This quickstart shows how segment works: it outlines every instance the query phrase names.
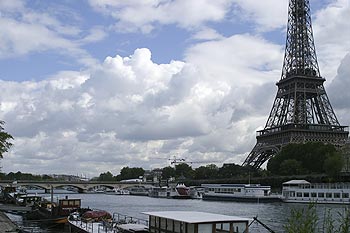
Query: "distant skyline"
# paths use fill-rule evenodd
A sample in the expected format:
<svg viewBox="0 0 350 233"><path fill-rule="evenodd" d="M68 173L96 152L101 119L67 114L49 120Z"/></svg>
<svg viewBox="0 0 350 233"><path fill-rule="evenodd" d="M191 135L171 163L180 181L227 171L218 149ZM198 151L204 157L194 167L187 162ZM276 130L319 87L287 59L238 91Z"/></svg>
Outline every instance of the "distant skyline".
<svg viewBox="0 0 350 233"><path fill-rule="evenodd" d="M85 174L91 178L107 171L117 174L125 166L152 169L169 165L169 159L174 156L195 162L194 167L215 162L219 167L224 163L242 163L255 144L255 131L264 127L277 90L275 83L280 79L285 45L288 0L190 0L61 0L55 1L33 0L1 0L0 5L0 103L0 119L5 121L5 130L14 136L13 147L0 162L3 172L18 171L36 174ZM350 0L310 0L315 41L321 75L326 79L325 88L341 125L350 125Z"/></svg>

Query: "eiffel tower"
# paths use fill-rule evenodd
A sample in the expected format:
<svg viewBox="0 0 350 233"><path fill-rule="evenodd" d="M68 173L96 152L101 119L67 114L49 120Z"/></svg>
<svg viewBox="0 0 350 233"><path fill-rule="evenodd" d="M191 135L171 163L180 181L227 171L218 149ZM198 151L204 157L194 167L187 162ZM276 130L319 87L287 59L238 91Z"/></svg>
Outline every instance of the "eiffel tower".
<svg viewBox="0 0 350 233"><path fill-rule="evenodd" d="M292 143L321 142L340 146L345 144L348 138L348 127L340 125L331 105L323 85L325 79L321 77L317 60L312 28L309 0L289 0L287 35L284 61L281 78L277 84L278 90L273 106L266 124L263 130L257 131L257 143L242 165L249 165L255 168L260 168L264 163L281 150L282 146Z"/></svg>

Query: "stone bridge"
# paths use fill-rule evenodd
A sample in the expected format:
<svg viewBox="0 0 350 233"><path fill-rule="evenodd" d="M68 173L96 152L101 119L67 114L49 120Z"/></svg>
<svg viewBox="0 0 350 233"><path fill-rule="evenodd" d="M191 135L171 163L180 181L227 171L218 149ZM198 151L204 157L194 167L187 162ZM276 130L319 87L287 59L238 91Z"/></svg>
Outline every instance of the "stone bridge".
<svg viewBox="0 0 350 233"><path fill-rule="evenodd" d="M79 193L83 193L88 190L100 187L104 187L112 189L117 188L121 189L130 187L139 186L149 187L153 186L153 183L135 182L116 182L84 181L27 181L17 180L19 181L0 180L0 187L20 187L18 186L26 187L30 186L31 187L35 187L40 188L45 190L45 192L49 192L52 188L54 189L64 187L72 187L77 188Z"/></svg>

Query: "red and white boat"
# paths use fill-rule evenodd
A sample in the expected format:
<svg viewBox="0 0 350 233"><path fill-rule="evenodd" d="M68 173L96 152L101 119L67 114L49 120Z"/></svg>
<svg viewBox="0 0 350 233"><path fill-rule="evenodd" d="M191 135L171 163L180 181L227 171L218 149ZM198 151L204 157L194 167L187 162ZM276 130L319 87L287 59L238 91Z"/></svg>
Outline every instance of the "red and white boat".
<svg viewBox="0 0 350 233"><path fill-rule="evenodd" d="M191 199L190 190L189 186L188 188L184 183L178 183L175 188L174 191L173 189L170 196L175 199Z"/></svg>

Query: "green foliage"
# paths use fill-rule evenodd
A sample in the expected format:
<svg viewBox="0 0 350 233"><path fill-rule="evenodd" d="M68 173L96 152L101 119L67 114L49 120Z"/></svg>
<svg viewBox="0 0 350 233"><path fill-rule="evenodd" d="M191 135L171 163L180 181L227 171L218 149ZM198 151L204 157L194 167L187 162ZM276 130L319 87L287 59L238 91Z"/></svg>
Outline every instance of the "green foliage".
<svg viewBox="0 0 350 233"><path fill-rule="evenodd" d="M284 227L285 233L346 233L350 233L350 209L345 207L343 212L339 212L335 215L331 213L331 209L325 209L325 212L323 218L319 218L316 212L316 204L311 204L306 208L298 209L292 209L291 214Z"/></svg>
<svg viewBox="0 0 350 233"><path fill-rule="evenodd" d="M217 178L217 174L219 169L215 164L211 164L204 166L200 166L199 168L195 169L194 174L194 178L197 179L212 179Z"/></svg>
<svg viewBox="0 0 350 233"><path fill-rule="evenodd" d="M102 172L99 176L97 180L100 181L113 181L116 179L114 178L112 173L108 171L109 172L103 173Z"/></svg>
<svg viewBox="0 0 350 233"><path fill-rule="evenodd" d="M333 145L326 145L322 143L318 142L319 143L294 144L290 144L282 148L282 149L277 155L270 159L267 165L267 170L274 174L283 175L299 175L313 173L318 174L325 173L327 169L332 174L339 172L339 166L340 162L338 153ZM325 164L327 160L327 166Z"/></svg>
<svg viewBox="0 0 350 233"><path fill-rule="evenodd" d="M130 168L128 167L123 167L121 170L120 175L118 175L116 176L116 180L120 181L123 180L131 179L135 179L139 178L139 177L144 175L145 172L143 168L137 167Z"/></svg>
<svg viewBox="0 0 350 233"><path fill-rule="evenodd" d="M300 210L292 209L290 218L289 218L287 223L284 228L285 228L285 232L290 233L312 233L319 232L315 229L317 228L317 223L318 219L314 205L309 205L306 209L304 208Z"/></svg>
<svg viewBox="0 0 350 233"><path fill-rule="evenodd" d="M333 178L337 176L341 171L344 163L344 160L341 154L337 153L333 153L333 154L328 156L328 157L324 162L324 170L328 176Z"/></svg>
<svg viewBox="0 0 350 233"><path fill-rule="evenodd" d="M229 178L240 175L244 173L245 173L245 168L239 165L233 164L225 164L220 168L219 169L218 176L221 178Z"/></svg>
<svg viewBox="0 0 350 233"><path fill-rule="evenodd" d="M0 158L3 158L3 154L7 152L9 152L8 151L12 145L13 144L8 141L14 138L11 135L4 131L3 124L5 123L2 121L0 121Z"/></svg>
<svg viewBox="0 0 350 233"><path fill-rule="evenodd" d="M287 159L282 162L279 167L279 174L284 175L298 175L302 173L302 166L301 162L294 159Z"/></svg>
<svg viewBox="0 0 350 233"><path fill-rule="evenodd" d="M194 177L194 172L192 168L192 167L185 163L180 163L175 166L175 174L176 178L184 176L186 178L190 179Z"/></svg>
<svg viewBox="0 0 350 233"><path fill-rule="evenodd" d="M338 213L338 217L340 220L339 233L346 233L350 232L350 209L348 208L344 210L344 213Z"/></svg>
<svg viewBox="0 0 350 233"><path fill-rule="evenodd" d="M28 173L22 173L19 171L15 173L13 172L11 172L7 174L1 173L0 176L1 180L39 180L37 181L44 180L50 180L54 179L50 176L46 175L40 176L42 175L35 175Z"/></svg>
<svg viewBox="0 0 350 233"><path fill-rule="evenodd" d="M162 169L162 179L168 179L172 177L175 177L175 169L169 166Z"/></svg>

